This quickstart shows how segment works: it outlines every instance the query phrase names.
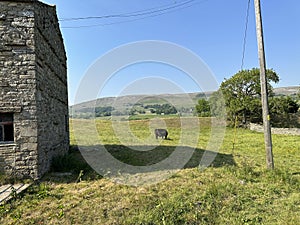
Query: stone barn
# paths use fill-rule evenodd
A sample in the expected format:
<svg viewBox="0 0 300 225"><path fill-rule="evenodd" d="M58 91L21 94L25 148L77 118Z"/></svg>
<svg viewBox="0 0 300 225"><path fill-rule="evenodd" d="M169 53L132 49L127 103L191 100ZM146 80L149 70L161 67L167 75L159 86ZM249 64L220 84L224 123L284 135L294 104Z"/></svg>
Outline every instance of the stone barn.
<svg viewBox="0 0 300 225"><path fill-rule="evenodd" d="M35 0L0 0L0 125L0 173L7 173L20 178L29 178L38 179L49 170L52 158L67 153L69 145L67 75L66 54L56 12L55 6L51 6Z"/></svg>

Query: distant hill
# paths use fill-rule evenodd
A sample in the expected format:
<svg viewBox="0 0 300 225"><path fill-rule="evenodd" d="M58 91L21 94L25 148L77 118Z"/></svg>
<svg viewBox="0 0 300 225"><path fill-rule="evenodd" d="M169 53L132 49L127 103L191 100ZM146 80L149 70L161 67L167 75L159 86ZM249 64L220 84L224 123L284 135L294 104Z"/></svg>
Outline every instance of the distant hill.
<svg viewBox="0 0 300 225"><path fill-rule="evenodd" d="M200 93L202 92L196 92L198 93L178 94L171 94L149 95L131 95L116 97L107 97L81 103L70 107L70 114L76 115L90 113L97 107L106 108L106 107L110 109L113 107L115 111L126 113L135 105L143 106L159 104L160 105L165 104L169 104L174 105L177 109L181 109L181 107L183 111L192 111L200 98L209 97L213 92ZM289 87L282 87L274 88L274 92L276 96L296 96L299 90L299 86L293 86Z"/></svg>
<svg viewBox="0 0 300 225"><path fill-rule="evenodd" d="M120 108L126 108L134 104L138 103L146 105L161 104L168 103L172 104L172 103L182 107L193 107L199 98L204 97L209 97L212 92L205 93L199 93L177 94L171 94L149 95L131 95L116 97L112 97L98 98L100 99L85 102L75 105L71 106L71 109L77 111L86 108L91 108L99 106L104 107L117 105L119 109Z"/></svg>
<svg viewBox="0 0 300 225"><path fill-rule="evenodd" d="M300 87L298 86L290 86L288 87L282 87L274 88L274 92L276 96L296 96L298 92Z"/></svg>

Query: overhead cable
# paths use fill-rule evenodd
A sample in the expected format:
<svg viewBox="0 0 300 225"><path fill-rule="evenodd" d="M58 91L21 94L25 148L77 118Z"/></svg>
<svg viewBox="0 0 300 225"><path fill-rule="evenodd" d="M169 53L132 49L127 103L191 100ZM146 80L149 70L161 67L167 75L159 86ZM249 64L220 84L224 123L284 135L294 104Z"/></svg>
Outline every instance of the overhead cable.
<svg viewBox="0 0 300 225"><path fill-rule="evenodd" d="M58 20L60 21L75 21L82 20L99 19L114 18L118 18L135 17L148 15L162 12L174 9L179 7L184 6L191 3L195 1L196 0L190 0L186 1L178 3L173 3L170 7L170 4L164 6L146 9L132 12L119 14L106 15L100 16L92 16L82 17L66 18L62 18Z"/></svg>

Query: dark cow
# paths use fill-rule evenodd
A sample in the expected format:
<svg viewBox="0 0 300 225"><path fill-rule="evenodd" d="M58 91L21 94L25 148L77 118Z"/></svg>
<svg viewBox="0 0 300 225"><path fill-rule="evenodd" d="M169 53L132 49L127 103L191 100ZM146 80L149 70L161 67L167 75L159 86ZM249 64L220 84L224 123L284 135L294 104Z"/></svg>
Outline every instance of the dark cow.
<svg viewBox="0 0 300 225"><path fill-rule="evenodd" d="M159 137L163 137L161 138L167 139L168 133L169 132L165 129L155 129L155 135L157 140L158 138Z"/></svg>

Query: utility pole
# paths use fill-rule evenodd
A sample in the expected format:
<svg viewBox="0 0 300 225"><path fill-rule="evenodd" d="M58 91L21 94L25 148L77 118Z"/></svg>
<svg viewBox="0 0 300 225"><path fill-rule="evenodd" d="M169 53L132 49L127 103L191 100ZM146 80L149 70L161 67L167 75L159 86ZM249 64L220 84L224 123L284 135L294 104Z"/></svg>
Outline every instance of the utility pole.
<svg viewBox="0 0 300 225"><path fill-rule="evenodd" d="M272 140L270 122L270 118L268 106L268 93L267 89L266 72L265 56L264 47L263 33L262 22L260 0L254 0L255 6L256 24L256 28L258 47L258 51L260 67L260 71L261 93L261 97L263 116L264 135L265 141L266 156L267 168L270 169L274 169L274 165L272 149Z"/></svg>

